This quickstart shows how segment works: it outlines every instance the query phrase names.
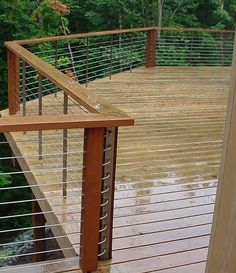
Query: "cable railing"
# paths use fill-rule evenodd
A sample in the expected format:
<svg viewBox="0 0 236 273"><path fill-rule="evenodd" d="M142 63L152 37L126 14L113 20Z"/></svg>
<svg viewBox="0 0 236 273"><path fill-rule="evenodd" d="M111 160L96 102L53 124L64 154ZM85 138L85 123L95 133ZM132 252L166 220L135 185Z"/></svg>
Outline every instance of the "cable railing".
<svg viewBox="0 0 236 273"><path fill-rule="evenodd" d="M159 37L157 41L157 56L156 61L157 65L164 66L231 66L232 62L233 49L234 41L234 33L222 32L206 32L180 31L162 30Z"/></svg>
<svg viewBox="0 0 236 273"><path fill-rule="evenodd" d="M54 65L57 69L70 76L82 84L88 85L88 82L105 77L112 77L112 75L125 71L131 71L136 67L145 65L149 66L150 59L151 55L147 55L151 52L157 66L230 66L232 61L234 35L234 31L226 31L194 29L158 28L139 29L135 32L130 30L120 31L112 31L75 35L68 35L67 41L63 37L59 37L52 39L38 39L36 44L32 44L32 40L27 47L35 54L49 63ZM149 46L154 46L151 50Z"/></svg>
<svg viewBox="0 0 236 273"><path fill-rule="evenodd" d="M44 44L44 48L54 48L50 50L43 50L39 51L38 45L30 45L29 48L32 52L49 63L52 64L62 72L70 76L82 84L88 84L88 82L98 78L106 77L110 77L118 72L129 70L132 71L133 68L145 64L146 48L146 32L141 32L139 33L134 33L116 34L99 37L90 37L65 41L58 41L51 43ZM68 42L70 46L68 48Z"/></svg>
<svg viewBox="0 0 236 273"><path fill-rule="evenodd" d="M111 219L113 188L115 151L117 134L117 124L124 125L124 121L111 121L116 127L104 127L106 122L109 126L111 122L107 117L103 119L102 124L98 121L88 120L88 116L72 115L57 116L56 122L54 116L29 116L1 117L0 131L5 133L6 138L14 154L10 156L1 157L0 163L7 161L10 166L10 161L17 160L20 167L0 173L0 178L11 178L16 181L23 176L27 179L22 185L14 184L1 188L1 197L5 192L11 197L6 201L0 201L1 214L0 218L1 226L0 230L1 238L7 238L0 242L1 266L4 272L6 266L13 266L17 264L47 261L78 256L81 264L81 268L92 268L99 258L108 255L109 247L109 238L111 230ZM29 143L28 139L37 139L39 129L48 141L43 141L44 153L40 154L37 141ZM64 151L62 134L65 127L68 132L66 137L68 150ZM7 212L3 209L12 206L17 207L19 210ZM83 144L78 146L78 140L81 135L83 129ZM23 192L21 198L14 195L15 190ZM17 240L10 240L11 234L17 236ZM82 264L88 256L90 257L88 264ZM91 257L91 248L94 252L93 261ZM49 124L53 124L54 130L51 130ZM0 145L6 145L6 141L2 141ZM66 167L64 161L64 154L66 154ZM17 150L14 144L18 141ZM4 228L4 222L8 226Z"/></svg>
<svg viewBox="0 0 236 273"><path fill-rule="evenodd" d="M3 110L0 131L4 133L6 138L1 145L9 144L13 154L1 157L0 163L7 160L17 162L21 166L16 170L5 171L0 174L4 179L8 178L17 181L19 176L25 177L24 185L13 184L1 189L11 196L11 192L18 191L29 192L26 196L14 200L14 195L7 200L0 201L0 208L12 206L24 207L23 211L12 211L0 214L0 220L6 222L7 227L0 230L2 235L7 234L7 240L0 243L1 265L3 272L9 266L13 266L26 263L51 261L64 258L66 263L68 258L75 257L80 264L81 269L85 272L96 271L98 259L109 259L111 254L111 242L116 149L117 141L117 131L119 126L128 126L133 124L133 120L124 113L101 98L97 97L82 86L71 75L61 72L20 45L16 42L8 42L9 88L9 116ZM10 234L17 234L17 239L11 238ZM23 245L25 249L18 248ZM20 253L13 250L18 249Z"/></svg>
<svg viewBox="0 0 236 273"><path fill-rule="evenodd" d="M6 138L0 142L0 148L9 145L13 154L0 155L0 166L11 165L0 173L0 181L4 180L5 184L0 190L0 196L10 195L8 199L0 199L0 223L6 223L5 227L0 226L0 252L0 272L14 272L21 267L26 272L31 272L35 266L54 268L65 261L75 269L81 268L83 272L96 271L99 260L109 260L112 256L112 240L115 172L118 126L132 126L134 121L125 113L89 90L89 82L106 77L111 78L116 74L122 72L132 72L136 67L143 66L150 68L157 66L174 66L231 65L234 32L229 31L159 28L151 28L110 31L7 42L8 54L8 72L9 116L5 110L1 112L0 132L4 133ZM15 195L14 192L22 192L22 196ZM3 208L20 208L14 211ZM7 183L12 179L15 183ZM23 244L25 249L20 248Z"/></svg>
<svg viewBox="0 0 236 273"><path fill-rule="evenodd" d="M67 239L68 236L78 236L80 233L80 221L74 221L72 223L66 219L66 215L75 215L76 211L80 212L81 208L81 191L76 190L81 188L81 179L68 181L62 181L62 164L55 169L46 162L47 158L47 154L43 155L43 159L39 160L39 154L35 146L36 142L28 142L27 137L21 132L16 136L6 134L7 139L11 137L22 139L19 149L26 147L31 151L29 158L35 162L35 168L27 169L27 156L15 154L9 157L7 156L1 158L0 162L7 161L9 167L12 161L17 160L21 167L16 167L11 170L6 170L0 174L0 178L7 179L11 178L14 182L1 188L1 200L8 194L8 200L0 203L1 217L0 232L1 236L0 251L1 254L0 259L4 273L6 266L13 266L17 264L28 263L61 258L65 255L75 256L73 245ZM62 187L67 184L67 210L61 210L65 201L62 193ZM71 163L68 171L81 171L81 167ZM65 233L69 225L76 225L74 231ZM65 219L59 222L52 218L54 215ZM58 160L58 154L49 154L54 160ZM13 149L14 141L9 139L8 142ZM0 145L2 151L2 145L6 145L5 140ZM28 186L24 176L30 182ZM27 131L28 135L32 132Z"/></svg>
<svg viewBox="0 0 236 273"><path fill-rule="evenodd" d="M66 167L68 180L64 180L63 170L64 170L63 156L57 148L63 147L58 132L59 131L43 131L44 134L52 134L56 133L57 137L50 141L43 142L48 153L41 155L43 159L39 160L39 154L6 157L1 158L1 162L4 160L18 160L20 164L31 165L27 159L37 161L36 167L40 164L40 168L17 170L0 173L0 176L5 177L11 176L14 180L23 175L28 179L32 174L37 184L26 186L26 185L1 188L2 196L6 190L8 194L18 190L25 190L29 192L25 197L18 200L13 194L11 199L6 202L0 202L1 212L6 207L13 205L21 208L27 206L27 211L10 215L2 212L0 218L2 225L4 221L16 223L23 221L29 221L28 226L23 228L14 226L12 229L1 229L0 233L2 236L24 231L24 238L28 235L27 239L17 241L0 243L0 251L4 257L1 257L1 265L7 265L21 262L25 258L28 262L37 261L46 260L48 253L66 252L65 254L74 249L76 244L77 251L73 256L80 254L79 239L82 235L80 231L82 206L81 208L81 204L83 197L83 185L86 179L83 174L85 166L81 166L81 153L76 139L68 137L67 163L69 163ZM99 232L102 238L99 242L100 248L105 243L106 239L105 233L109 226L103 222L107 221L109 208L108 197L110 193L110 186L106 184L111 175L109 172L112 167L111 156L113 144L111 140L113 131L109 129L105 132L104 139L107 144L102 151L101 155L106 154L102 163L103 175L101 179L102 187L100 191L102 198L101 206L102 214L100 217L102 229ZM33 142L30 146L26 136L24 141L18 146L23 152L26 146L32 151L37 151ZM47 249L46 243L53 240L57 240L59 244L55 249ZM64 247L60 244L65 244L64 240L73 235L77 240L71 239L71 245ZM13 251L20 245L24 245L25 253L18 253ZM52 214L59 218L66 220L57 222L51 219ZM76 226L76 232L70 232L70 225ZM80 219L75 221L69 221L65 219L69 217ZM59 234L50 238L50 228L53 234ZM33 135L33 132L27 131L27 135ZM32 203L33 206L32 213L29 207ZM66 200L66 210L61 210L65 205ZM85 149L82 154L88 154ZM45 222L46 226L47 235L45 233ZM74 130L74 134L79 133ZM6 145L4 141L1 145ZM33 194L33 199L29 196ZM59 258L62 256L57 254ZM103 248L102 252L106 251ZM10 145L14 143L9 142ZM40 209L44 207L43 211Z"/></svg>

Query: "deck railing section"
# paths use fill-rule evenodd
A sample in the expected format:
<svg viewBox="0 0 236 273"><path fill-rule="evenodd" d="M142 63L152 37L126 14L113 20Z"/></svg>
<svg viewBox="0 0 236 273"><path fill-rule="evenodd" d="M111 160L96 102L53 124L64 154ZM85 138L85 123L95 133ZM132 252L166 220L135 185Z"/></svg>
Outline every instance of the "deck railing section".
<svg viewBox="0 0 236 273"><path fill-rule="evenodd" d="M9 61L9 114L16 116L6 121L7 127L2 127L1 132L24 131L21 137L26 138L25 142L29 141L32 134L36 140L40 170L42 174L48 170L51 174L51 179L45 177L46 180L57 185L61 185L61 194L59 190L57 198L65 198L64 202L68 202L65 217L72 217L72 225L76 219L77 226L75 234L78 240L71 239L71 234L61 226L59 230L52 229L55 236L65 257L79 255L81 268L85 272L96 271L98 260L111 258L111 247L113 203L116 147L117 130L118 126L128 126L133 124L133 120L101 98L97 97L79 84L75 79L61 72L51 65L45 62L15 42L7 42ZM47 210L41 201L44 191L33 191L36 203L33 207L43 210L33 219L33 226L45 226L46 219L50 226L54 220L60 226L60 214L55 213L52 220L47 215ZM36 243L38 239L42 242L45 232L41 231L32 241L36 246L36 252L30 253L43 260L47 251L45 247ZM30 176L26 177L29 183L34 179L37 184L41 179L35 175L33 170L28 169ZM76 207L70 212L70 201L71 195L70 190L76 191L73 197L76 202ZM16 158L28 156L15 154L17 150L12 146ZM18 134L13 136L12 143L17 140ZM20 163L24 174L26 166ZM46 196L45 198L50 205L50 197ZM59 243L64 238L66 242ZM37 133L30 133L33 129ZM45 219L41 215L45 215Z"/></svg>
<svg viewBox="0 0 236 273"><path fill-rule="evenodd" d="M32 52L49 63L54 65L56 68L78 81L78 82L87 86L88 82L98 78L107 77L112 77L112 75L120 72L130 70L132 73L132 69L145 64L146 52L146 46L147 34L144 32L136 33L125 33L101 36L102 37L89 37L77 39L69 39L66 41L57 41L40 44L40 50L38 44L28 46Z"/></svg>
<svg viewBox="0 0 236 273"><path fill-rule="evenodd" d="M68 151L68 181L64 182L62 178L63 167L60 161L62 154L56 147L60 147L61 135L58 134L59 130L42 131L44 135L54 135L54 143L47 141L47 152L44 152L43 158L39 160L39 152L37 152L38 140L38 132L27 131L27 135L22 132L17 132L14 137L4 131L7 139L0 142L0 149L7 149L6 145L9 144L15 154L2 156L0 159L0 164L4 170L0 175L0 180L5 182L4 186L0 189L1 200L0 205L1 216L0 217L0 272L18 272L19 268L30 266L31 263L36 262L46 261L52 265L54 264L53 260L65 257L75 257L79 252L81 229L80 231L81 220L78 218L81 213L82 183L83 183L81 175L83 171L83 167L79 159L81 155L78 146L77 151ZM66 201L62 194L62 187L66 184L67 196ZM19 166L11 167L11 161L19 162ZM70 139L69 146L76 145L76 140ZM35 162L32 168L27 167L27 162ZM16 144L19 149L23 149L25 153L17 153ZM74 238L73 244L68 238ZM6 119L2 117L1 122ZM19 124L18 119L14 121ZM30 183L26 182L24 176ZM7 183L12 180L12 184ZM66 202L68 205L64 208ZM76 258L78 264L79 258Z"/></svg>
<svg viewBox="0 0 236 273"><path fill-rule="evenodd" d="M231 66L232 62L233 51L234 41L234 32L219 31L219 32L206 31L202 31L174 30L167 30L163 29L160 33L157 39L157 53L156 64L160 66Z"/></svg>
<svg viewBox="0 0 236 273"><path fill-rule="evenodd" d="M39 111L42 111L44 115L51 114L51 113L60 114L64 113L65 109L68 108L68 113L73 113L75 107L78 113L78 108L80 108L82 113L83 112L87 113L86 109L81 107L81 105L74 100L60 89L48 79L44 77L36 70L31 66L24 61L20 61L20 69L19 78L20 86L19 84L20 91L19 95L20 105L20 110L19 114L26 116L39 114ZM50 95L55 94L53 101ZM64 98L64 96L68 96Z"/></svg>
<svg viewBox="0 0 236 273"><path fill-rule="evenodd" d="M26 199L20 198L13 195L11 201L0 203L1 211L3 206L10 205L18 206L32 203L33 212L1 215L1 219L6 221L12 218L15 224L25 217L29 222L26 227L1 229L1 234L8 234L26 231L32 231L27 239L11 242L5 242L0 245L0 251L5 254L1 259L2 265L21 262L23 258L31 262L33 258L37 262L49 259L48 254L62 252L66 258L78 255L83 272L88 272L96 270L98 258L108 258L111 251L110 247L112 219L110 215L112 205L114 180L114 160L111 156L115 151L115 145L114 140L117 134L110 129L105 129L104 125L126 125L127 121L118 122L107 117L99 121L89 120L88 116L72 115L66 116L48 116L44 118L39 116L6 118L1 119L0 131L5 132L8 142L16 154L11 157L0 158L1 162L5 160L17 160L23 170L1 173L0 176L6 179L11 175L17 181L19 175L24 175L31 185L22 185L16 184L10 187L4 187L1 191L13 192L17 189L29 191ZM47 153L39 160L35 147L38 141L37 132L39 128L45 135L49 133L54 135L54 145L60 146L61 136L57 137L59 130L71 130L73 128L75 136L70 139L69 145L76 146L78 152L68 153L68 181L61 181L60 174L65 166L56 163L46 164L44 158L50 158L53 162L60 154L53 147L52 151L47 148ZM86 127L83 151L83 161L80 160L81 152L76 142L77 128L82 129ZM26 252L13 255L9 250L9 246L16 247L26 243ZM53 240L57 239L59 246L47 250L46 242ZM54 237L47 236L44 228L47 221L47 229L51 228ZM61 191L62 183L67 185L66 190L66 200ZM15 142L21 151L27 149L25 154L16 153ZM34 162L34 169L27 168L27 162ZM33 198L28 197L32 189ZM9 136L8 131L17 133ZM12 268L10 272L15 272L16 268ZM20 132L27 131L27 135ZM32 217L32 224L29 218Z"/></svg>
<svg viewBox="0 0 236 273"><path fill-rule="evenodd" d="M29 116L36 115L42 116L43 115L52 115L71 114L80 112L85 114L89 112L72 98L60 89L48 79L42 75L28 63L19 59L19 91L18 100L20 100L20 111L17 112L17 115ZM68 145L69 138L75 138L74 131L65 129L62 131L51 134L47 133L44 135L41 129L38 133L38 145L39 159L41 160L44 158L45 163L51 165L50 159L45 156L44 153L52 149L50 145L54 142L55 134L59 137L61 136L62 147L57 147L57 152L59 156L52 162L59 164L62 162L62 181L64 182L63 187L63 195L66 196L66 191L68 172L68 149L73 150L73 147ZM76 133L77 142L78 142L76 146L82 147L84 138L83 131L80 130L80 134ZM83 162L82 155L80 161ZM73 161L72 157L69 161Z"/></svg>
<svg viewBox="0 0 236 273"><path fill-rule="evenodd" d="M146 65L146 67L163 66L230 66L232 62L233 47L234 39L234 31L223 31L216 30L164 28L144 28L146 29L112 31L73 35L68 35L66 41L64 36L52 38L48 38L37 39L35 43L31 40L26 41L29 50L47 62L54 65L58 69L78 81L78 82L87 86L89 82L99 78L110 77L115 74L124 71L128 71L132 72L133 68Z"/></svg>
<svg viewBox="0 0 236 273"><path fill-rule="evenodd" d="M79 255L80 264L83 272L96 271L99 258L105 260L111 258L112 246L112 235L116 154L118 127L133 125L133 120L124 113L102 98L97 96L88 89L90 81L104 77L111 77L116 73L124 71L132 72L133 68L143 65L151 68L160 65L230 65L232 54L234 32L226 31L160 28L153 27L139 29L111 31L16 41L6 43L8 50L9 96L9 112L11 117L1 118L0 131L4 132L11 147L15 154L12 159L17 159L22 169L19 173L25 175L30 185L25 187L32 190L34 198L25 201L33 203L33 213L28 214L33 217L33 224L30 228L39 231L31 241L37 249L32 254L40 261L45 259L45 224L46 220L49 226L58 225L59 229L51 228L65 257ZM61 202L69 205L64 217L71 217L71 222L76 224L73 240L63 225L63 221L59 222L60 214L55 213L54 209L48 213L46 205L51 206L50 198L61 198ZM48 168L53 179L47 181L57 187L54 195L45 196L44 188L52 185L37 185L37 172L46 172ZM24 144L32 140L33 145L37 145L36 154L19 154L19 148L22 144L21 137ZM40 168L33 170L26 167L31 164L28 157L35 157ZM206 62L207 54L211 58ZM70 205L75 206L70 212ZM50 219L49 214L55 215Z"/></svg>

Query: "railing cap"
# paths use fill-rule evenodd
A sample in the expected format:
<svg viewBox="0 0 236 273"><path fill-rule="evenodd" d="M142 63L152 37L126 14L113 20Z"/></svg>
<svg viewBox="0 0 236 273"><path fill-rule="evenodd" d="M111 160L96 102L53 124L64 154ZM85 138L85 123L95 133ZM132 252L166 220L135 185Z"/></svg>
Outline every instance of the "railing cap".
<svg viewBox="0 0 236 273"><path fill-rule="evenodd" d="M7 132L30 131L47 130L64 129L87 128L100 128L126 126L130 126L134 125L134 120L130 118L118 118L113 116L100 114L82 114L78 115L63 115L31 116L5 116L0 119L0 132Z"/></svg>
<svg viewBox="0 0 236 273"><path fill-rule="evenodd" d="M151 27L138 28L128 29L124 29L112 30L93 32L84 33L67 35L38 38L19 40L16 41L17 43L22 45L39 43L48 42L54 42L63 40L74 39L90 37L91 37L120 34L124 33L143 32L152 30L173 31L177 31L196 32L200 32L221 33L235 33L235 30L221 30L215 29L193 28L185 28L163 27L158 27L155 26Z"/></svg>

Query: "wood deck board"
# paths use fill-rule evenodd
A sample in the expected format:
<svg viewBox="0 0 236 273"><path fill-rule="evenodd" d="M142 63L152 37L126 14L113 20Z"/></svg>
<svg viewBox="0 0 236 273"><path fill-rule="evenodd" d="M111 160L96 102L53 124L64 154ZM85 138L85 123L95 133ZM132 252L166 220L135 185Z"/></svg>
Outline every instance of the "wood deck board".
<svg viewBox="0 0 236 273"><path fill-rule="evenodd" d="M204 272L205 262L213 211L222 143L230 73L230 68L210 67L162 67L153 69L138 68L131 72L125 72L112 76L112 80L105 78L89 83L88 88L97 95L105 98L135 119L135 127L120 128L119 132L114 229L114 243L113 260L108 262L101 262L98 272L107 273L129 272L142 273L146 272L177 273ZM59 181L60 175L52 171L45 175L33 172L35 179L39 185L37 198L41 194L48 198L48 208L54 210L58 222L68 222L62 225L65 233L72 233L79 230L79 224L69 222L80 221L80 200L79 193L81 184L72 184L68 200L59 197L61 190L61 186L47 186L50 181ZM29 156L37 153L37 143L31 143L17 142L17 146L21 153L27 155L24 159L24 164L35 170L46 165L50 168L61 166L61 156L52 163L49 159L42 162ZM60 112L59 96L50 95L43 99L48 103L44 114L55 114ZM61 133L57 131L54 135L54 142L48 142L45 147L48 151L61 152ZM70 139L71 151L76 147L82 152L82 134L72 130ZM16 141L37 138L37 133L12 133L11 137ZM62 246L73 244L78 249L78 237L69 234L69 242L62 242ZM70 158L72 166L76 165L81 159L78 154ZM36 102L30 102L27 106L35 111ZM70 172L71 180L76 179L79 174ZM52 138L52 133L45 134L44 138ZM71 110L73 113L77 109L72 103ZM52 108L51 104L57 102L57 108Z"/></svg>

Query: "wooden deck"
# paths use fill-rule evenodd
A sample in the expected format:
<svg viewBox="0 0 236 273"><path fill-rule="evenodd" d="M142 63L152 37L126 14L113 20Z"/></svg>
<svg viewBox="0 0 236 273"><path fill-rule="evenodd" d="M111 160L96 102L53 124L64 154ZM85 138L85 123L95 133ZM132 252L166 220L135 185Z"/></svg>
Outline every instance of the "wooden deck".
<svg viewBox="0 0 236 273"><path fill-rule="evenodd" d="M152 69L139 68L129 72L124 72L113 76L111 81L106 78L89 83L88 88L128 113L137 121L134 127L120 129L118 151L114 229L113 260L106 262L101 262L98 272L107 272L118 273L122 272L137 273L151 272L170 273L204 273L205 262L209 240L220 159L230 74L230 68L206 67L163 67ZM41 187L34 187L36 198L47 198L48 202L41 202L43 210L55 212L46 215L48 222L58 224L67 220L72 222L79 219L80 200L70 203L76 197L75 190L71 191L68 199L61 197L61 187L48 187L47 184L59 179L53 170L48 174L34 172L26 175L30 183ZM55 163L33 159L25 155L36 154L37 146L30 142L18 142L32 138L35 134L12 133L7 135L8 139L12 141L12 148L16 155L24 155L19 161L24 170L36 170L47 167L52 169ZM73 245L73 249L64 252L66 256L76 255L80 239L71 232L77 230L78 224L67 223L53 229L55 236L70 234L65 238L58 240L61 247L69 247ZM52 144L47 144L51 150L56 151L61 149L61 142L55 138ZM56 104L56 99L54 95L50 95L47 99ZM78 145L76 141L71 140L71 145ZM53 109L49 105L48 112L52 113ZM74 189L80 191L80 184ZM77 270L70 272L81 272Z"/></svg>

